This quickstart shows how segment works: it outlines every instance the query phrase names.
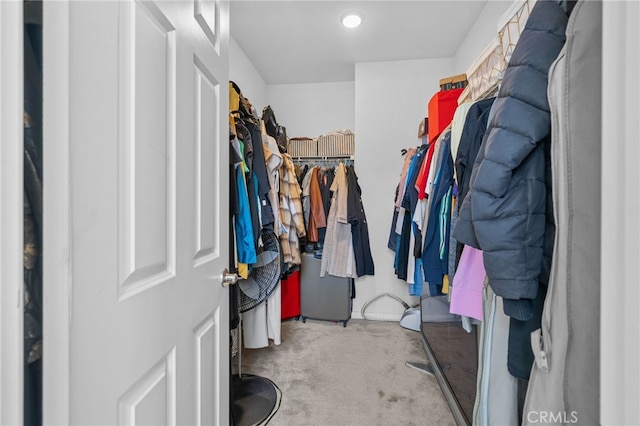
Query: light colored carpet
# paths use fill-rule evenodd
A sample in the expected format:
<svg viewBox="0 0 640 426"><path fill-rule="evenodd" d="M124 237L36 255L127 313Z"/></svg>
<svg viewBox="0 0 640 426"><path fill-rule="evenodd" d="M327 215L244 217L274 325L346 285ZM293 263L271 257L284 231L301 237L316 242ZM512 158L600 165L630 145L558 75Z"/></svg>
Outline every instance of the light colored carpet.
<svg viewBox="0 0 640 426"><path fill-rule="evenodd" d="M454 425L455 423L435 378L405 365L406 361L427 363L422 346L420 333L402 328L398 322L386 322L351 319L345 329L342 324L308 319L306 323L293 320L282 322L282 345L254 350L242 349L242 372L259 375L270 379L278 385L282 392L281 406L268 425L277 426L295 425L348 426L373 425Z"/></svg>

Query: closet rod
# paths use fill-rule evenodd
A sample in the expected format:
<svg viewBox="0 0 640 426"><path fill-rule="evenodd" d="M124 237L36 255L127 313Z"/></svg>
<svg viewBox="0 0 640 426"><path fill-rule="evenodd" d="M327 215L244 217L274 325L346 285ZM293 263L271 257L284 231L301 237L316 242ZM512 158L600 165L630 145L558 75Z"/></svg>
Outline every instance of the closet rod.
<svg viewBox="0 0 640 426"><path fill-rule="evenodd" d="M329 155L325 156L300 156L292 157L292 161L311 161L334 160L355 160L354 155Z"/></svg>

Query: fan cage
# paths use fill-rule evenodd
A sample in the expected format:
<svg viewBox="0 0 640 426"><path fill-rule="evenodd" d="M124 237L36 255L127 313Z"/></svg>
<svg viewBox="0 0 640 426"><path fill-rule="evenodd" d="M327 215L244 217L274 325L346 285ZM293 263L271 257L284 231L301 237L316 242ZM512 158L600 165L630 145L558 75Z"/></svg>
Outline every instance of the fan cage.
<svg viewBox="0 0 640 426"><path fill-rule="evenodd" d="M253 267L249 275L258 285L259 291L258 296L255 298L249 296L242 291L239 285L235 285L238 296L238 308L240 313L246 312L256 307L265 301L274 291L281 278L282 266L282 250L277 236L273 232L269 231L262 234L262 246L258 247L257 252L258 255L266 251L272 251L276 253L274 260L265 265L257 267Z"/></svg>

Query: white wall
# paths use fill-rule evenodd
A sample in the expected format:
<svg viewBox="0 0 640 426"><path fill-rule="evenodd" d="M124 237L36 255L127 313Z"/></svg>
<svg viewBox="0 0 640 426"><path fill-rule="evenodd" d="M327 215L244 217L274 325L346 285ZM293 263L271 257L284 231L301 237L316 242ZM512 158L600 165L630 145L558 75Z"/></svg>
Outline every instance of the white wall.
<svg viewBox="0 0 640 426"><path fill-rule="evenodd" d="M316 137L340 129L349 129L354 130L355 122L355 82L334 82L332 83L300 84L269 85L267 91L267 97L280 125L286 126L288 137Z"/></svg>
<svg viewBox="0 0 640 426"><path fill-rule="evenodd" d="M231 36L230 40L229 55L230 67L229 78L237 84L245 97L251 102L256 109L258 114L262 115L262 109L268 104L267 99L267 85L259 72L251 62L236 41Z"/></svg>
<svg viewBox="0 0 640 426"><path fill-rule="evenodd" d="M376 268L375 276L356 279L356 298L354 302L354 317L360 317L361 306L379 294L392 293L404 299L410 305L418 303L418 299L408 296L407 284L395 276L393 267L394 253L386 247L393 214L395 189L398 183L403 161L400 149L419 145L422 141L417 138L418 124L426 116L428 101L439 88L439 79L453 74L453 58L434 59L356 64L355 111L356 169L362 191L362 197L367 217L371 248ZM399 302L389 297L383 297L368 305L365 311L365 318L398 320L405 309Z"/></svg>
<svg viewBox="0 0 640 426"><path fill-rule="evenodd" d="M334 130L347 128L353 130L355 126L355 85L354 81L327 83L279 85L267 85L260 73L250 61L235 39L230 38L230 80L234 81L255 107L260 116L265 106L271 105L280 124L286 127L289 137L300 136L316 137Z"/></svg>
<svg viewBox="0 0 640 426"><path fill-rule="evenodd" d="M465 39L458 49L453 60L454 64L455 74L461 74L466 72L468 68L478 57L489 44L491 40L497 36L498 30L498 22L507 9L514 4L514 0L495 0L493 1L488 1L472 27L469 31Z"/></svg>

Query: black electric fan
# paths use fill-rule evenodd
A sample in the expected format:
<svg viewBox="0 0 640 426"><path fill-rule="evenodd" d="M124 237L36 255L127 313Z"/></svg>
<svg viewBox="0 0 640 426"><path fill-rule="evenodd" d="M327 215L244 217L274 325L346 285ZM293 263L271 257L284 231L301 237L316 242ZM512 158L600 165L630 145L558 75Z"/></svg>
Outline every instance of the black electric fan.
<svg viewBox="0 0 640 426"><path fill-rule="evenodd" d="M272 232L268 231L261 235L262 245L257 250L257 262L253 266L247 279L240 279L235 287L238 295L238 309L240 313L240 322L238 374L232 375L231 380L232 391L231 400L231 410L235 426L256 425L262 424L274 414L276 405L280 399L280 392L277 386L269 379L251 374L242 374L241 368L242 360L242 314L264 303L274 290L280 281L282 269L282 250L277 236Z"/></svg>

